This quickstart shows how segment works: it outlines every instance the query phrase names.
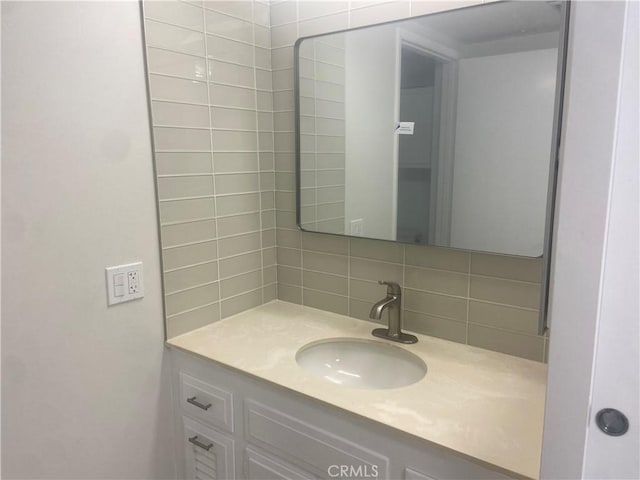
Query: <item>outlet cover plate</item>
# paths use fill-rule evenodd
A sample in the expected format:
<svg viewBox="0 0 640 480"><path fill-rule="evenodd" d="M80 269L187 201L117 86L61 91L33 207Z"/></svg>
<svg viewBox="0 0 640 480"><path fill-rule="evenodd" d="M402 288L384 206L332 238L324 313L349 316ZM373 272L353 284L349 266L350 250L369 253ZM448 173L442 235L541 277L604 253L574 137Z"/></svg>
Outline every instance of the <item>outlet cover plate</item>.
<svg viewBox="0 0 640 480"><path fill-rule="evenodd" d="M140 298L144 296L143 275L143 265L141 261L124 265L109 267L105 269L106 274L107 294L108 305L118 304Z"/></svg>

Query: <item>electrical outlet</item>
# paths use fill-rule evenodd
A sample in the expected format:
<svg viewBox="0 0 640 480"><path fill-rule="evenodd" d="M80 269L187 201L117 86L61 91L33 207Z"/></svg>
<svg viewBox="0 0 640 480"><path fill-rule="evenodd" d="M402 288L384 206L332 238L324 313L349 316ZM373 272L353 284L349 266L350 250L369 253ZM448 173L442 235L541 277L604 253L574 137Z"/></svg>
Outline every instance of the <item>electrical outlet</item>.
<svg viewBox="0 0 640 480"><path fill-rule="evenodd" d="M363 219L355 219L350 221L350 234L354 236L363 236L364 234L364 223Z"/></svg>
<svg viewBox="0 0 640 480"><path fill-rule="evenodd" d="M111 267L106 268L107 295L108 305L112 305L133 300L144 296L143 277L143 267L142 262L135 263Z"/></svg>
<svg viewBox="0 0 640 480"><path fill-rule="evenodd" d="M139 280L139 275L138 270L132 270L128 272L128 290L130 295L138 293L140 289Z"/></svg>

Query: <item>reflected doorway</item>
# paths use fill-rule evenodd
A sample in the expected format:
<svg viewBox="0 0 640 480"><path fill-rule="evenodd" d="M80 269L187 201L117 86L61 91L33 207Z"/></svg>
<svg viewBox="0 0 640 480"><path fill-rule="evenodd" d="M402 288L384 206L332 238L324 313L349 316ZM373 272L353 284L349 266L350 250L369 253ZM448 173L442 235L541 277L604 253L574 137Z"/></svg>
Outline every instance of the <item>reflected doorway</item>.
<svg viewBox="0 0 640 480"><path fill-rule="evenodd" d="M452 152L455 127L455 99L457 84L457 61L434 50L434 45L421 45L419 40L413 34L411 40L399 36L399 69L397 105L398 122L413 126L413 133L408 133L406 128L397 134L397 187L396 240L407 243L432 244L448 240L450 229L449 217L451 205Z"/></svg>

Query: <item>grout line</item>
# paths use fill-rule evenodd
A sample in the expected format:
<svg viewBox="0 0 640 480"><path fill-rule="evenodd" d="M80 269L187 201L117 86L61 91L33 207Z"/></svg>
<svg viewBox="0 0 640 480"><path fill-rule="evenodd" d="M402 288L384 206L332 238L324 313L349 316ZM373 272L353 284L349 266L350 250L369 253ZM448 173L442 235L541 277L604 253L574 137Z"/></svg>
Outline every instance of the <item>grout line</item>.
<svg viewBox="0 0 640 480"><path fill-rule="evenodd" d="M176 54L181 55L189 56L190 57L194 57L198 59L205 60L205 61L209 59L205 54L205 56L197 54L187 52L173 49L148 43L147 44L147 48ZM206 44L206 38L204 43ZM205 50L206 52L206 45L205 46Z"/></svg>
<svg viewBox="0 0 640 480"><path fill-rule="evenodd" d="M313 134L301 134L301 136L303 135L308 137L309 136L325 138L345 138L345 135L337 135L315 133ZM325 152L320 152L323 153L342 154L346 153L342 150L341 151ZM308 152L303 151L300 153L317 153L316 151L312 151ZM281 133L296 133L292 131L290 132L278 132Z"/></svg>
<svg viewBox="0 0 640 480"><path fill-rule="evenodd" d="M260 305L265 303L264 295L265 281L264 260L263 229L263 218L262 195L259 195L259 210L260 246L260 260L261 292ZM251 33L254 46L256 43L255 5L252 1L251 6ZM252 51L253 73L253 81L257 88L258 81L256 69L256 51L254 47ZM255 112L255 118L256 126L258 129L260 122L260 115L257 110L258 100L258 93L256 89L254 97L256 107ZM261 193L263 189L263 180L262 175L259 175L258 180L258 186ZM259 150L260 146L260 134L256 131L256 144ZM258 157L258 170L261 174L260 162ZM271 53L269 49L269 57L271 57ZM272 124L273 122L273 113L272 116Z"/></svg>
<svg viewBox="0 0 640 480"><path fill-rule="evenodd" d="M194 200L213 198L216 196L213 194L206 194L208 195L204 195L185 197L179 197L161 198L157 201L161 204L163 203L174 202Z"/></svg>
<svg viewBox="0 0 640 480"><path fill-rule="evenodd" d="M306 57L300 56L301 59L317 63L334 67L339 68L346 69L345 65L341 65L327 61L318 59L314 59ZM273 70L278 71L291 70L293 69L292 65L291 67L284 67ZM315 78L308 77L301 74L300 77L306 79L315 80ZM331 83L337 83L335 82L325 81ZM344 54L344 50L340 51ZM343 83L338 85L344 85ZM336 48L338 47L333 47ZM321 81L323 80L318 80Z"/></svg>
<svg viewBox="0 0 640 480"><path fill-rule="evenodd" d="M214 8L205 6L200 7L203 9L203 15L205 11L211 11L245 22L249 22L251 21L245 19L245 18L237 16L231 13L222 11ZM252 20L253 18L253 9L252 11Z"/></svg>
<svg viewBox="0 0 640 480"><path fill-rule="evenodd" d="M245 21L247 23L251 26L252 32L252 42L247 41L222 35L218 33L205 33L205 42L207 36L223 39L229 41L238 43L246 46L255 48L268 49L268 47L266 47L262 44L258 44L255 42L254 27L253 29L254 23Z"/></svg>
<svg viewBox="0 0 640 480"><path fill-rule="evenodd" d="M202 309L221 303L221 300L216 300L216 301L195 307L169 315L167 315L166 319L168 321L178 316L193 312Z"/></svg>
<svg viewBox="0 0 640 480"><path fill-rule="evenodd" d="M469 276L474 277L487 279L498 280L532 286L540 286L540 282L533 282L524 280L520 280L503 277L498 276L486 275L470 273Z"/></svg>
<svg viewBox="0 0 640 480"><path fill-rule="evenodd" d="M250 250L219 258L218 261L228 260L236 258L243 256L250 255L254 254L263 250L263 249L262 245L261 247L253 250ZM228 277L223 277L226 278L230 278Z"/></svg>
<svg viewBox="0 0 640 480"><path fill-rule="evenodd" d="M315 221L318 225L319 224L323 222L334 222L340 220L344 221L344 216L340 217L322 218L317 217ZM343 234L344 236L344 232L339 234Z"/></svg>
<svg viewBox="0 0 640 480"><path fill-rule="evenodd" d="M214 236L214 237L206 239L190 242L179 244L171 245L163 247L163 250L167 250L177 248L194 245L202 243L206 243L212 241L216 241L219 239ZM245 233L236 234L224 238L231 239L245 236L255 234L255 232L249 234ZM226 256L222 258L227 258Z"/></svg>
<svg viewBox="0 0 640 480"><path fill-rule="evenodd" d="M343 294L333 293L335 292L329 292L324 290L320 290L308 287L302 286L302 290L308 290L312 292L322 293L322 294L334 296L346 299L347 301L347 310L348 312L349 297Z"/></svg>
<svg viewBox="0 0 640 480"><path fill-rule="evenodd" d="M192 177L203 176L214 176L237 175L256 175L261 173L256 170L247 170L245 171L232 171L215 173L211 172L195 173L188 173L166 174L162 174L158 175L158 178ZM233 195L235 194L218 194L218 196ZM256 193L253 191L248 192L240 192L243 193Z"/></svg>
<svg viewBox="0 0 640 480"><path fill-rule="evenodd" d="M179 197L159 199L159 203L177 202L184 201L204 199L211 198L220 198L240 196L254 195L262 193L261 191L243 191L239 192L236 192L220 194L214 194L198 196L188 197ZM245 215L250 213L254 213L257 211L249 211L245 212L223 215L218 215L218 217L227 217L241 215ZM286 193L285 191L280 193Z"/></svg>
<svg viewBox="0 0 640 480"><path fill-rule="evenodd" d="M213 128L205 127L183 126L163 125L154 123L153 127L155 128L172 129L198 130L205 131L209 131Z"/></svg>
<svg viewBox="0 0 640 480"><path fill-rule="evenodd" d="M312 204L302 204L301 206L306 207L304 206L308 207L316 205L324 206L327 205L337 205L346 203L343 201L337 201L339 202L315 202ZM295 191L283 191L277 190L276 193L295 193ZM304 189L309 190L311 189L307 187ZM335 217L338 218L344 218L342 217Z"/></svg>
<svg viewBox="0 0 640 480"><path fill-rule="evenodd" d="M348 301L348 313L350 317L352 315L351 306L351 284L352 280L351 263L351 245L352 241L351 238L348 238L347 243L347 292L349 300Z"/></svg>
<svg viewBox="0 0 640 480"><path fill-rule="evenodd" d="M186 154L199 153L213 154L230 153L235 153L233 154L242 153L246 154L251 153L273 153L270 151L264 151L260 152L257 150L216 150L212 151L208 150L194 150L174 149L170 150L166 149L158 149L155 153L182 153ZM215 171L211 173L215 173Z"/></svg>
<svg viewBox="0 0 640 480"><path fill-rule="evenodd" d="M309 172L313 173L324 172L344 172L346 168L319 168L321 169L311 170L302 169L300 170L302 173ZM335 184L336 187L337 186L345 186L342 184ZM294 172L280 172L283 173L296 173ZM330 186L334 186L334 185L324 185L324 187ZM301 187L304 188L310 188L308 187Z"/></svg>
<svg viewBox="0 0 640 480"><path fill-rule="evenodd" d="M328 84L334 86L341 87L345 87L344 83L340 83L332 81L326 80L319 80L315 78L308 77L301 75L300 74L300 78L302 78L306 80L311 80L315 82L317 83L315 84ZM320 63L317 61L313 62L316 63Z"/></svg>
<svg viewBox="0 0 640 480"><path fill-rule="evenodd" d="M469 297L469 302L473 302L502 307L506 307L526 312L539 313L539 310L536 308L532 308L519 305L503 303L490 300L471 297Z"/></svg>
<svg viewBox="0 0 640 480"><path fill-rule="evenodd" d="M534 333L529 333L521 331L508 329L508 328L497 327L476 322L470 322L470 325L473 325L492 330L509 333L526 337L531 338L535 338L540 339L544 343L545 337L538 335Z"/></svg>
<svg viewBox="0 0 640 480"><path fill-rule="evenodd" d="M176 178L197 177L208 177L213 175L213 173L211 172L205 172L203 173L188 173L166 174L159 174L158 173L157 178Z"/></svg>
<svg viewBox="0 0 640 480"><path fill-rule="evenodd" d="M262 290L262 287L258 287L247 291L232 295L228 297L223 298L220 303L235 299L245 295L251 294Z"/></svg>
<svg viewBox="0 0 640 480"><path fill-rule="evenodd" d="M222 240L226 239L233 238L240 235L245 235L253 233L257 233L262 232L259 230L248 230L250 231L246 231L230 234L231 235L219 236L217 238L218 240Z"/></svg>
<svg viewBox="0 0 640 480"><path fill-rule="evenodd" d="M209 74L208 61L206 61L205 69L207 70L206 84L207 104L209 109L209 114L208 116L210 132L209 134L211 154L211 164L212 172L215 172L214 158L213 154L214 150L211 110L211 94L209 82ZM205 57L208 57L208 48L206 38L207 25L204 7L200 7L202 14L204 35L204 45ZM216 234L218 236L220 232L218 222L218 211L217 200L215 196L215 184L214 187L214 197L213 197ZM218 304L218 318L222 318L222 303L221 300ZM220 262L218 261L216 265L217 269L217 276L220 280ZM216 242L216 256L219 257L219 246ZM218 282L218 298L220 298L221 294L220 284Z"/></svg>
<svg viewBox="0 0 640 480"><path fill-rule="evenodd" d="M344 118L315 115L304 115L302 114L299 116L311 119L336 120L344 123L345 119ZM301 132L302 135L314 135L317 133L313 132Z"/></svg>
<svg viewBox="0 0 640 480"><path fill-rule="evenodd" d="M239 277L244 276L258 272L262 272L262 267L250 270L236 274L220 279L220 283L221 282L234 279ZM261 286L262 284L262 274L261 276ZM225 297L223 298L227 298L229 297Z"/></svg>
<svg viewBox="0 0 640 480"><path fill-rule="evenodd" d="M318 193L317 156L314 156L313 169L314 173L313 178L313 187L315 191L314 198L316 201L313 207L313 216L315 228L318 229ZM313 96L312 98L314 115L318 108L317 102L318 103L316 83L317 72L316 55L316 45L314 41L312 45L313 74L314 78L313 89ZM318 150L318 140L317 136L313 138L314 144L314 155ZM350 259L347 255L347 273L350 277ZM351 242L349 239L347 253L350 254L350 246ZM301 154L302 156L302 145L300 145ZM301 89L300 84L298 89ZM302 133L300 135L302 138ZM349 278L347 280L349 283Z"/></svg>
<svg viewBox="0 0 640 480"><path fill-rule="evenodd" d="M428 290L411 287L405 287L405 290L408 290L419 293L423 293L457 299L464 300L472 301L491 305L507 307L530 312L537 312L538 310L527 307L517 305L495 302L490 300L480 299L464 296L458 295L454 295L437 291L432 290ZM367 281L367 279L358 279L362 281Z"/></svg>
<svg viewBox="0 0 640 480"><path fill-rule="evenodd" d="M164 251L176 249L191 246L203 244L215 241L217 241L216 237L212 237L214 238L211 238L190 242L179 244L167 246L163 246L162 250Z"/></svg>
<svg viewBox="0 0 640 480"><path fill-rule="evenodd" d="M408 308L404 308L403 311L409 312L415 314L427 316L436 318L448 321L451 321L466 325L466 322L464 320L458 319L451 317L447 317L442 315L438 315L428 312L415 310L415 309ZM367 301L362 299L361 299L363 301Z"/></svg>
<svg viewBox="0 0 640 480"><path fill-rule="evenodd" d="M402 289L406 289L406 246L402 244L402 252L403 256L402 261ZM405 310L405 295L402 295L401 310L401 312Z"/></svg>
<svg viewBox="0 0 640 480"><path fill-rule="evenodd" d="M457 275L462 275L469 276L469 272L463 272L455 270L450 270L443 268L438 268L422 266L420 265L408 264L407 266L410 268L414 268L420 270L424 270L439 273L443 272L445 273ZM467 290L466 295L468 298L469 292L469 282L467 278Z"/></svg>
<svg viewBox="0 0 640 480"><path fill-rule="evenodd" d="M193 268L202 266L212 264L219 261L220 259L217 258L205 260L191 264L184 265L177 267L166 269L162 272L166 274L169 273L173 273L186 270ZM211 281L206 283L212 283ZM219 275L217 278L219 279Z"/></svg>
<svg viewBox="0 0 640 480"><path fill-rule="evenodd" d="M164 296L168 297L177 294L200 288L205 286L220 282L217 279L215 280L195 285L185 288L176 290L168 293Z"/></svg>
<svg viewBox="0 0 640 480"><path fill-rule="evenodd" d="M184 224L204 222L207 221L215 220L215 216L213 217L202 217L191 219L175 221L162 223L160 225L161 228L165 227L176 226Z"/></svg>
<svg viewBox="0 0 640 480"><path fill-rule="evenodd" d="M162 103L167 103L183 105L200 107L205 108L210 107L204 103L191 102L182 100L171 99L159 97L152 97L151 102L152 104L157 102ZM198 83L204 83L203 81ZM175 78L173 77L167 77L170 78Z"/></svg>
<svg viewBox="0 0 640 480"><path fill-rule="evenodd" d="M187 77L180 75L156 71L149 71L150 75L155 75L157 76L185 80L191 82L196 82L201 84L212 83L218 85L261 91L266 92L271 92L271 91L255 86L229 83L218 80L211 81L203 79ZM207 59L209 63L215 62L247 69L252 69L246 65L222 60L216 59ZM269 72L269 70L262 68L255 68L258 70ZM152 96L152 100L158 99Z"/></svg>
<svg viewBox="0 0 640 480"><path fill-rule="evenodd" d="M471 274L470 276L471 268L471 256L472 255L468 254L467 263L467 271L468 269L467 278L466 313L466 317L465 340L465 344L469 345L469 325L470 303L470 290Z"/></svg>
<svg viewBox="0 0 640 480"><path fill-rule="evenodd" d="M204 34L204 24L203 26L203 30L199 30L194 28L189 27L173 23L147 16L145 12L144 21L149 20L158 23L179 28L182 29L202 34ZM191 4L191 5L196 6L196 5ZM190 2L186 2L184 3L188 3Z"/></svg>

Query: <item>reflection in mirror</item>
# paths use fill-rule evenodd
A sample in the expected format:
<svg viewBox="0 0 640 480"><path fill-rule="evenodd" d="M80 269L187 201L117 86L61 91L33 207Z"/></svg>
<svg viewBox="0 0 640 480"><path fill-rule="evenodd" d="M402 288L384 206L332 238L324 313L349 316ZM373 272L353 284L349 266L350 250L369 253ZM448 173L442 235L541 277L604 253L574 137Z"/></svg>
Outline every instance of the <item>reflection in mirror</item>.
<svg viewBox="0 0 640 480"><path fill-rule="evenodd" d="M564 12L558 2L520 2L495 3L300 40L297 45L299 200L298 223L304 230L534 257L543 255L548 206L550 177L557 127L558 56Z"/></svg>

